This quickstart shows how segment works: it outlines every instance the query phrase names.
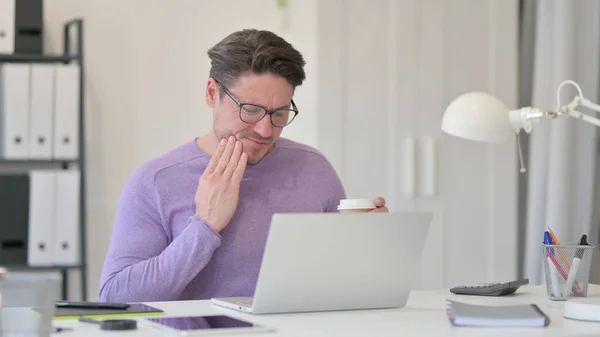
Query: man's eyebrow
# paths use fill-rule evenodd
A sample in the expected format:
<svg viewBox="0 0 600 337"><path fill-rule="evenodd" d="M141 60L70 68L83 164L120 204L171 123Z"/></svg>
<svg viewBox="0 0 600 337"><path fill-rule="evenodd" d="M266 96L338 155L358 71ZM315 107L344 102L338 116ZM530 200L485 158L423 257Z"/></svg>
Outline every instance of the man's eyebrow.
<svg viewBox="0 0 600 337"><path fill-rule="evenodd" d="M272 110L274 111L282 109L289 109L291 106L292 105L291 102L290 103L284 106L278 107Z"/></svg>
<svg viewBox="0 0 600 337"><path fill-rule="evenodd" d="M268 109L262 105L256 103L242 102L240 103L245 104L249 104L260 107L266 110L271 111L275 111L283 109L290 109L290 108L292 104L291 101L289 104L282 106L276 108L271 110Z"/></svg>

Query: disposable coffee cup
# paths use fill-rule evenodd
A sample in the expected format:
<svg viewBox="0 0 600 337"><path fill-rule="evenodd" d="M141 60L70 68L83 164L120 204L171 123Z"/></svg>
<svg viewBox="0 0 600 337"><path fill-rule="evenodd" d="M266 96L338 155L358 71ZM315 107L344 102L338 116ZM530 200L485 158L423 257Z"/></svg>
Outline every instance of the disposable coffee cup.
<svg viewBox="0 0 600 337"><path fill-rule="evenodd" d="M373 199L344 199L346 200L341 200L337 210L341 213L357 213L368 212L376 208L375 204Z"/></svg>

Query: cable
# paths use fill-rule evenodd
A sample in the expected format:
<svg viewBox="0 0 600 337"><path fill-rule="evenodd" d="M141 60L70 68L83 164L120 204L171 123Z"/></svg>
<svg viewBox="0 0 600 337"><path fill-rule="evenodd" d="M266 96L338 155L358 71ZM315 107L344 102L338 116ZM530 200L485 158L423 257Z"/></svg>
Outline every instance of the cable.
<svg viewBox="0 0 600 337"><path fill-rule="evenodd" d="M557 104L556 111L559 112L560 112L561 107L560 98L560 92L562 88L565 84L572 84L577 90L580 98L582 99L584 98L580 87L575 81L571 80L565 80L567 81L563 81L559 86L557 90Z"/></svg>

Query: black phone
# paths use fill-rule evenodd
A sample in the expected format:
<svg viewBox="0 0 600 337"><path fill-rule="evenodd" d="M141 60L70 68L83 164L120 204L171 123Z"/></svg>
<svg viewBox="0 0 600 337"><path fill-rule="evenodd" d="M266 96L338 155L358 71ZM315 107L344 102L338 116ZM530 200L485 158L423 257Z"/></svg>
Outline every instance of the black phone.
<svg viewBox="0 0 600 337"><path fill-rule="evenodd" d="M56 308L69 308L92 309L110 309L114 310L117 309L124 310L129 309L130 305L126 303L117 303L95 302L83 302L61 301L56 301Z"/></svg>

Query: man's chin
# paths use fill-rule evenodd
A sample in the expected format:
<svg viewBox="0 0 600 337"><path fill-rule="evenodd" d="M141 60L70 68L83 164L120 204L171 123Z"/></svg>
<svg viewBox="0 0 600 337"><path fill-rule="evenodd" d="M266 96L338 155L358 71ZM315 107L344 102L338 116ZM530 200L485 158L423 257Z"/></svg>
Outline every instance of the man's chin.
<svg viewBox="0 0 600 337"><path fill-rule="evenodd" d="M266 154L258 153L249 153L247 152L248 157L247 164L250 165L255 165L260 163L264 158Z"/></svg>
<svg viewBox="0 0 600 337"><path fill-rule="evenodd" d="M273 149L273 147L272 147L268 149L270 150L264 151L259 151L255 150L245 151L248 156L247 164L250 165L255 165L260 163Z"/></svg>

